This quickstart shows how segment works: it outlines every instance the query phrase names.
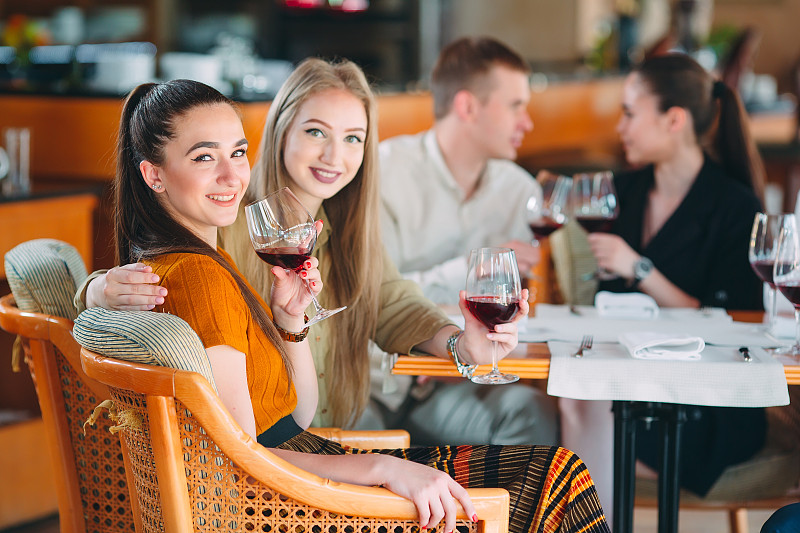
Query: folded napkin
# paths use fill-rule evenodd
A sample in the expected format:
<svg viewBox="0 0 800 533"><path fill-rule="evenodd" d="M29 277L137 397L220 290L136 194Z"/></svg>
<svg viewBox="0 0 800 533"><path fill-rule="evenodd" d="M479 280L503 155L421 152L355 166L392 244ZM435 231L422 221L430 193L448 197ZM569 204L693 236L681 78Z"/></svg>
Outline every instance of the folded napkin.
<svg viewBox="0 0 800 533"><path fill-rule="evenodd" d="M600 317L607 318L630 319L653 319L657 317L660 309L654 299L647 295L642 293L613 293L606 291L599 291L595 297L595 306Z"/></svg>
<svg viewBox="0 0 800 533"><path fill-rule="evenodd" d="M700 352L705 348L705 342L701 337L679 336L655 332L630 332L619 335L619 341L628 351L632 357L641 359L676 360L695 360L701 358Z"/></svg>

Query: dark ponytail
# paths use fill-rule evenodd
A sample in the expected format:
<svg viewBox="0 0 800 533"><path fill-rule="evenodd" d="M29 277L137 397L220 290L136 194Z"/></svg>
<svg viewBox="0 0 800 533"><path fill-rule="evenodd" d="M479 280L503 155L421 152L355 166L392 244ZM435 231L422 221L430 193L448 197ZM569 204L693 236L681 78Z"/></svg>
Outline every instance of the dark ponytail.
<svg viewBox="0 0 800 533"><path fill-rule="evenodd" d="M121 117L117 145L117 169L114 185L114 217L117 260L119 264L127 264L169 253L192 253L208 256L230 273L236 282L254 319L280 353L288 373L291 378L291 366L283 341L259 300L238 272L212 247L169 215L160 203L156 195L147 185L139 169L141 161L148 161L155 165L163 165L166 143L175 136L174 125L177 119L199 106L229 105L238 111L234 103L214 89L199 82L188 80L175 80L159 84L143 84L134 89L125 101Z"/></svg>
<svg viewBox="0 0 800 533"><path fill-rule="evenodd" d="M736 180L751 186L763 205L764 201L765 171L762 160L747 126L747 116L738 94L721 81L717 81L714 85L722 87L719 91L719 118L713 144L713 148L726 172Z"/></svg>
<svg viewBox="0 0 800 533"><path fill-rule="evenodd" d="M730 177L752 189L763 203L765 175L763 163L750 135L745 113L738 95L721 81L716 81L695 61L685 54L671 53L651 58L634 69L653 94L659 99L661 112L665 112L672 107L684 108L691 114L698 143L704 145L708 141L714 155ZM707 138L716 123L714 139Z"/></svg>

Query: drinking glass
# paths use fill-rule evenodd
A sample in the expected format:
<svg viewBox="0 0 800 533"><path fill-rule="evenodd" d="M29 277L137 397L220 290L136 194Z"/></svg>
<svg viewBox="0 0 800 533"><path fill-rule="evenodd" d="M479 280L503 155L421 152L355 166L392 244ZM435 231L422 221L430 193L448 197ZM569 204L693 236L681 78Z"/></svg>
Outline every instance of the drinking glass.
<svg viewBox="0 0 800 533"><path fill-rule="evenodd" d="M779 237L784 215L780 214L773 214L757 213L754 219L749 246L749 263L759 278L768 285L771 304L766 327L767 332L774 331L776 316L777 290L773 277Z"/></svg>
<svg viewBox="0 0 800 533"><path fill-rule="evenodd" d="M796 331L795 344L789 348L787 353L800 359L800 244L795 215L787 214L783 216L778 242L777 251L774 267L773 280L778 289L793 305L795 310Z"/></svg>
<svg viewBox="0 0 800 533"><path fill-rule="evenodd" d="M466 304L471 314L487 327L492 332L498 324L510 322L519 310L521 294L520 279L515 255L513 250L506 248L481 248L470 251L466 288ZM498 369L497 354L497 342L492 341L492 369L490 373L472 377L473 382L483 384L500 384L516 382L519 376L501 373Z"/></svg>
<svg viewBox="0 0 800 533"><path fill-rule="evenodd" d="M542 184L542 198L535 194L529 198L526 205L526 219L535 238L531 241L533 246L540 246L540 239L545 238L567 223L567 204L572 183L572 177L562 176L546 181Z"/></svg>
<svg viewBox="0 0 800 533"><path fill-rule="evenodd" d="M317 236L313 218L289 188L285 187L244 208L251 241L258 256L267 263L289 270L299 271L310 256L316 242ZM312 325L345 309L347 306L329 310L321 306L308 285L308 280L304 280L311 296L316 314L308 320L307 326Z"/></svg>
<svg viewBox="0 0 800 533"><path fill-rule="evenodd" d="M570 209L571 215L588 233L599 232L609 232L618 215L619 210L615 188L613 184L613 173L608 171L576 174L573 179L573 184L570 195ZM604 269L599 269L595 272L587 275L587 279L593 278L603 280L613 279L617 276Z"/></svg>

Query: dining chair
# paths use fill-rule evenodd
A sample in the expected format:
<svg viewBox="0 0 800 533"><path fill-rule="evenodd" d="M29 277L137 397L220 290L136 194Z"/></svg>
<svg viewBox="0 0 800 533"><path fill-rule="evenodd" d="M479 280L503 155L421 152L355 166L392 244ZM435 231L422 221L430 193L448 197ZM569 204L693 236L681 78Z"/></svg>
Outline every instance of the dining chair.
<svg viewBox="0 0 800 533"><path fill-rule="evenodd" d="M17 359L23 354L34 383L44 424L48 450L54 465L60 528L63 533L103 533L109 531L134 531L135 527L119 436L107 432L83 435L82 424L97 404L109 398L108 387L86 376L81 367L79 357L80 347L70 333L77 313L72 302L77 287L87 275L80 254L70 245L53 239L40 239L22 243L5 254L5 271L12 294L0 298L0 328L18 336L15 352ZM99 423L106 429L112 425L104 420Z"/></svg>
<svg viewBox="0 0 800 533"><path fill-rule="evenodd" d="M83 347L80 357L86 374L109 386L113 400L111 410L129 453L128 469L135 482L143 531L183 532L193 530L260 531L322 533L417 533L416 509L411 502L383 488L358 486L331 481L304 471L279 458L248 436L224 407L202 365L191 371L192 361L202 361L205 351L193 330L180 318L165 313L109 311L97 308L86 310L76 319L74 334ZM506 533L510 498L504 489L469 489L481 521L474 523L461 513L458 523L460 531Z"/></svg>

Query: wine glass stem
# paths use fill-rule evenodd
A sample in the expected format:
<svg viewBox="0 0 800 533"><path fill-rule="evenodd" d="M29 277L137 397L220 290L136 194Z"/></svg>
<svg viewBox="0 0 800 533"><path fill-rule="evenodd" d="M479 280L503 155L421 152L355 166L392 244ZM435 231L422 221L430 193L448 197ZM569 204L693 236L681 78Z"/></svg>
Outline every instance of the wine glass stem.
<svg viewBox="0 0 800 533"><path fill-rule="evenodd" d="M497 341L492 341L492 373L495 374L499 373L497 355Z"/></svg>
<svg viewBox="0 0 800 533"><path fill-rule="evenodd" d="M773 332L775 327L777 299L777 288L769 285L771 294L771 306L769 311L767 328L768 326L768 332Z"/></svg>
<svg viewBox="0 0 800 533"><path fill-rule="evenodd" d="M312 297L312 301L315 308L317 314L324 310L323 309L317 300L315 295L313 291L311 289L310 283L307 279L303 279L303 281L304 281L308 291Z"/></svg>

